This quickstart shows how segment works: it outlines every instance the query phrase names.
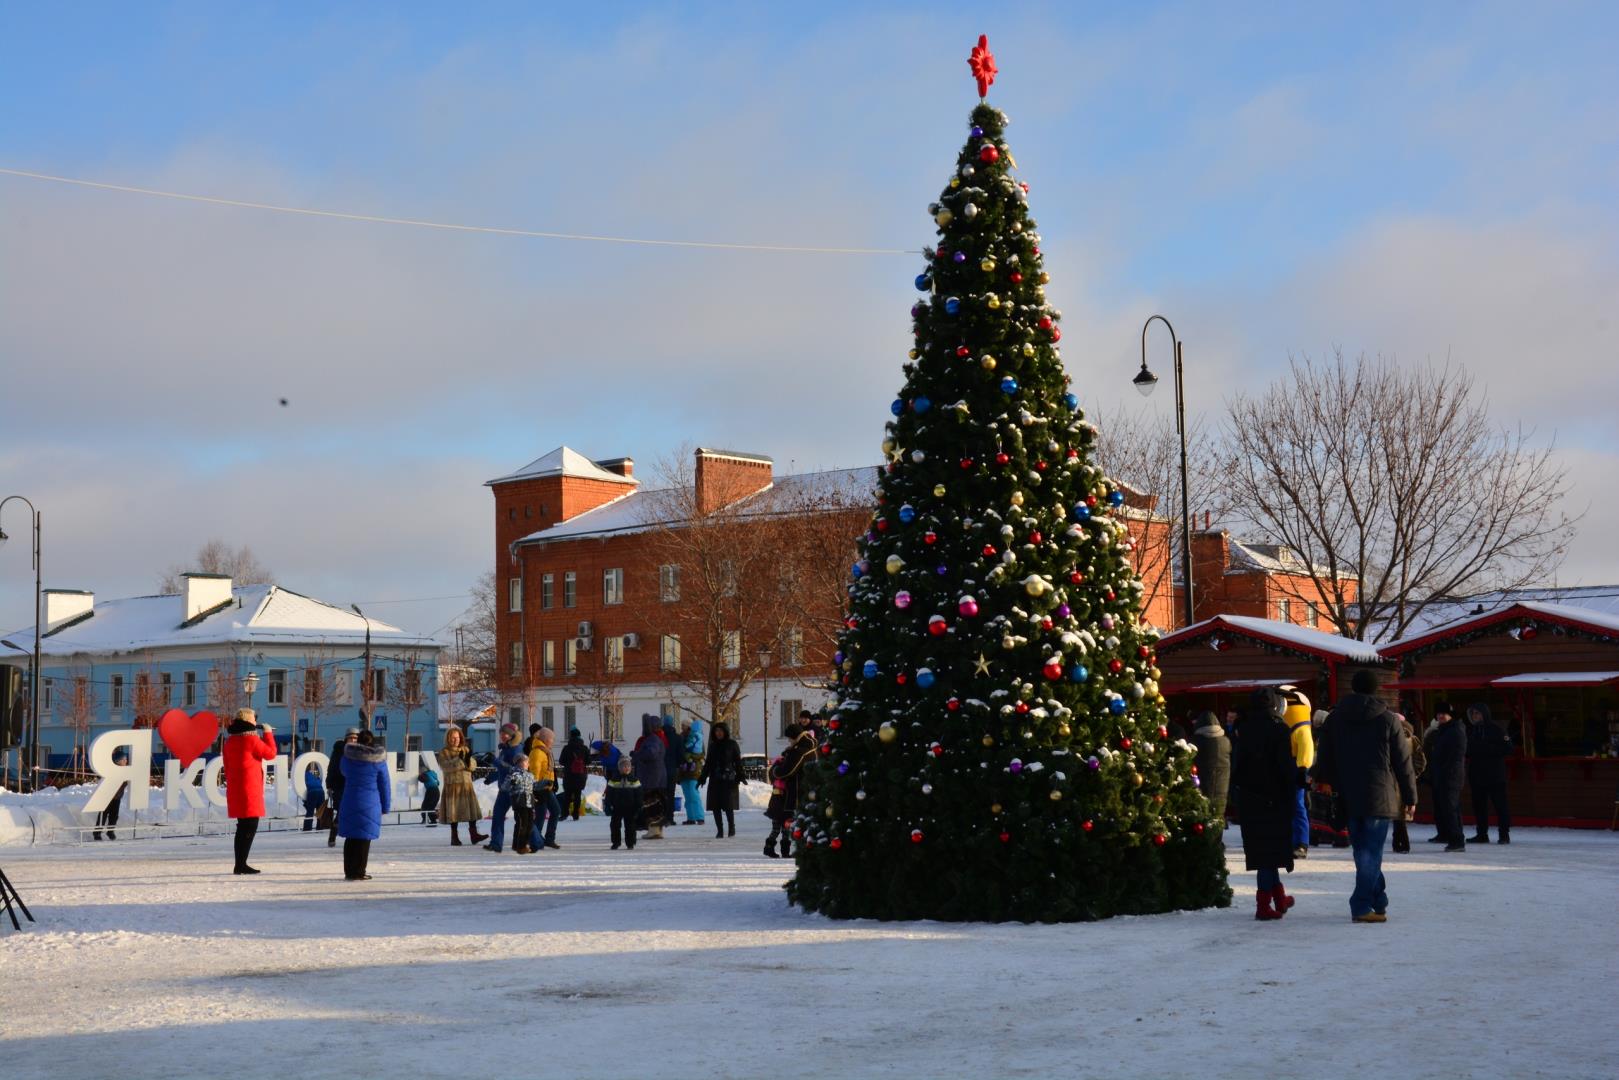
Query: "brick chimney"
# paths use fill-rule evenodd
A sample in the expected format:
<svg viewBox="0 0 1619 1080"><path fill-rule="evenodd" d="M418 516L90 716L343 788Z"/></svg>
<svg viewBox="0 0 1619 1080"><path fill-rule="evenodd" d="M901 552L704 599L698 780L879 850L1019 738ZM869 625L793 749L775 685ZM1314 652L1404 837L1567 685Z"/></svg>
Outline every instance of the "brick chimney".
<svg viewBox="0 0 1619 1080"><path fill-rule="evenodd" d="M43 622L41 633L49 633L92 612L94 607L93 592L81 590L47 589L42 591Z"/></svg>
<svg viewBox="0 0 1619 1080"><path fill-rule="evenodd" d="M1229 533L1223 529L1193 533L1192 539L1192 570L1194 587L1224 574L1229 565Z"/></svg>
<svg viewBox="0 0 1619 1080"><path fill-rule="evenodd" d="M765 456L702 448L695 450L695 481L698 513L706 514L768 487L772 483L773 460Z"/></svg>
<svg viewBox="0 0 1619 1080"><path fill-rule="evenodd" d="M633 471L634 463L631 457L622 457L596 461L597 465L607 471L628 478L633 477Z"/></svg>
<svg viewBox="0 0 1619 1080"><path fill-rule="evenodd" d="M232 597L232 578L228 575L191 572L182 575L183 622L189 622L202 614L230 601Z"/></svg>

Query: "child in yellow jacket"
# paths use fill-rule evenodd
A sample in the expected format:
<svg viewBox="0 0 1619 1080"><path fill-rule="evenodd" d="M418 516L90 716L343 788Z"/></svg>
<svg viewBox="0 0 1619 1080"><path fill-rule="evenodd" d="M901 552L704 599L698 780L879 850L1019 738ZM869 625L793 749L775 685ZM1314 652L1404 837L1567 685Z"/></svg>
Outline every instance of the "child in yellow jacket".
<svg viewBox="0 0 1619 1080"><path fill-rule="evenodd" d="M1294 858L1307 858L1310 842L1310 824L1307 800L1307 774L1314 761L1314 743L1311 728L1312 711L1309 699L1295 687L1280 687L1287 703L1284 715L1284 723L1290 734L1290 746L1297 770L1298 784L1297 799L1293 817Z"/></svg>

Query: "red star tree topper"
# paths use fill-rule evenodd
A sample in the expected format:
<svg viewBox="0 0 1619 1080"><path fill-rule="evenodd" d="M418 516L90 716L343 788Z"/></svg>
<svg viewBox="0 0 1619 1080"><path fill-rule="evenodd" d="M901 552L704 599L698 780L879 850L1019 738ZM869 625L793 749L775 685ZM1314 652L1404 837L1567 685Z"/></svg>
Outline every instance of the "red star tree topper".
<svg viewBox="0 0 1619 1080"><path fill-rule="evenodd" d="M986 97L988 89L993 83L998 70L994 58L987 43L987 35L980 35L977 45L972 49L969 59L969 65L976 80L981 100Z"/></svg>

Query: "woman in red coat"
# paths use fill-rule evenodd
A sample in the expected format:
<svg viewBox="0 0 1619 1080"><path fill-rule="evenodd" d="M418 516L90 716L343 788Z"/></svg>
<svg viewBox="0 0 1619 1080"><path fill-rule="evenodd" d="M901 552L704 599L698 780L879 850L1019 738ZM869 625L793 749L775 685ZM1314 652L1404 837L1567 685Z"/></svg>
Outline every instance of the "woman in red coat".
<svg viewBox="0 0 1619 1080"><path fill-rule="evenodd" d="M253 709L239 709L228 729L222 753L229 816L236 820L234 874L257 874L261 871L248 865L247 858L261 818L265 815L263 761L273 761L279 753L270 727L258 724Z"/></svg>

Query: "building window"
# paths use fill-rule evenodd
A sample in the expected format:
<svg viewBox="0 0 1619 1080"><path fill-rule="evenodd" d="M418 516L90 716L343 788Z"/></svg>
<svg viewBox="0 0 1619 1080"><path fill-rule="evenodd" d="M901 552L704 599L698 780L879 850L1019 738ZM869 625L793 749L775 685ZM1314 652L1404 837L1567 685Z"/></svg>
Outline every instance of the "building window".
<svg viewBox="0 0 1619 1080"><path fill-rule="evenodd" d="M286 669L268 669L267 676L266 700L267 706L284 706L286 702Z"/></svg>
<svg viewBox="0 0 1619 1080"><path fill-rule="evenodd" d="M205 690L206 704L212 707L219 706L224 702L221 693L221 672L216 669L208 672Z"/></svg>
<svg viewBox="0 0 1619 1080"><path fill-rule="evenodd" d="M793 668L804 666L804 642L802 629L798 627L790 627L783 634L781 644L782 663L784 667Z"/></svg>
<svg viewBox="0 0 1619 1080"><path fill-rule="evenodd" d="M164 672L159 675L162 695L161 700L165 706L172 704L172 694L173 684L172 673Z"/></svg>
<svg viewBox="0 0 1619 1080"><path fill-rule="evenodd" d="M1312 627L1319 627L1321 618L1320 608L1318 604L1312 601L1306 604L1307 609L1308 625Z"/></svg>
<svg viewBox="0 0 1619 1080"><path fill-rule="evenodd" d="M660 670L666 672L678 672L681 667L681 643L678 635L663 635L660 640Z"/></svg>
<svg viewBox="0 0 1619 1080"><path fill-rule="evenodd" d="M334 704L338 706L351 706L353 702L353 672L345 670L336 670L331 673L333 681L332 695Z"/></svg>
<svg viewBox="0 0 1619 1080"><path fill-rule="evenodd" d="M421 681L422 671L413 669L408 669L401 672L402 678L403 703L411 705L420 705L422 701Z"/></svg>
<svg viewBox="0 0 1619 1080"><path fill-rule="evenodd" d="M183 702L184 707L194 707L197 703L197 680L195 671L185 671L182 678Z"/></svg>
<svg viewBox="0 0 1619 1080"><path fill-rule="evenodd" d="M520 706L509 706L507 712L507 721L516 726L521 730L523 723L523 708Z"/></svg>
<svg viewBox="0 0 1619 1080"><path fill-rule="evenodd" d="M369 699L369 703L383 703L386 699L386 672L380 668L373 668L371 672L371 693Z"/></svg>
<svg viewBox="0 0 1619 1080"><path fill-rule="evenodd" d="M784 738L787 733L787 728L789 724L797 722L804 703L799 699L781 698L778 703L779 723L778 734Z"/></svg>
<svg viewBox="0 0 1619 1080"><path fill-rule="evenodd" d="M554 573L543 573L541 587L541 602L542 610L550 610L554 604L554 585L555 577Z"/></svg>
<svg viewBox="0 0 1619 1080"><path fill-rule="evenodd" d="M605 670L611 674L623 673L624 668L624 646L623 637L616 635L604 637L604 662Z"/></svg>
<svg viewBox="0 0 1619 1080"><path fill-rule="evenodd" d="M523 642L519 641L509 643L509 676L518 677L522 676L523 654Z"/></svg>
<svg viewBox="0 0 1619 1080"><path fill-rule="evenodd" d="M566 727L570 730L577 726L577 707L573 705L567 705L563 707L563 721Z"/></svg>
<svg viewBox="0 0 1619 1080"><path fill-rule="evenodd" d="M522 577L513 577L508 580L508 612L522 612Z"/></svg>
<svg viewBox="0 0 1619 1080"><path fill-rule="evenodd" d="M735 563L728 559L720 563L720 595L727 598L736 596L738 592L738 581Z"/></svg>
<svg viewBox="0 0 1619 1080"><path fill-rule="evenodd" d="M43 681L42 711L49 712L52 706L53 679L46 677Z"/></svg>
<svg viewBox="0 0 1619 1080"><path fill-rule="evenodd" d="M508 521L516 521L516 507L512 507L508 509Z"/></svg>
<svg viewBox="0 0 1619 1080"><path fill-rule="evenodd" d="M111 678L111 709L116 710L122 709L124 705L124 676L120 674L114 674Z"/></svg>
<svg viewBox="0 0 1619 1080"><path fill-rule="evenodd" d="M555 675L555 648L556 642L552 640L545 640L542 647L542 674L546 677L551 677Z"/></svg>
<svg viewBox="0 0 1619 1080"><path fill-rule="evenodd" d="M603 571L603 605L617 605L624 603L624 593L623 588L624 580L622 568L610 568Z"/></svg>
<svg viewBox="0 0 1619 1080"><path fill-rule="evenodd" d="M1289 599L1284 598L1279 600L1277 605L1278 619L1283 622L1291 622L1291 603Z"/></svg>
<svg viewBox="0 0 1619 1080"><path fill-rule="evenodd" d="M666 603L680 601L680 566L673 564L666 564L659 567L659 589L660 601Z"/></svg>
<svg viewBox="0 0 1619 1080"><path fill-rule="evenodd" d="M603 729L602 737L609 742L616 742L622 738L622 727L623 707L619 704L607 704L602 707L601 714Z"/></svg>
<svg viewBox="0 0 1619 1080"><path fill-rule="evenodd" d="M724 631L722 646L722 666L726 669L738 669L741 665L741 633L737 630Z"/></svg>
<svg viewBox="0 0 1619 1080"><path fill-rule="evenodd" d="M413 734L406 737L406 751L412 751L421 752L423 740L421 735Z"/></svg>
<svg viewBox="0 0 1619 1080"><path fill-rule="evenodd" d="M577 674L578 658L578 638L567 638L564 642L564 665L563 674L569 676Z"/></svg>
<svg viewBox="0 0 1619 1080"><path fill-rule="evenodd" d="M541 723L546 729L555 730L554 721L554 708L551 706L543 706L540 711L541 713Z"/></svg>
<svg viewBox="0 0 1619 1080"><path fill-rule="evenodd" d="M572 608L576 606L576 572L567 570L564 574L563 591L563 608Z"/></svg>
<svg viewBox="0 0 1619 1080"><path fill-rule="evenodd" d="M303 695L303 705L311 709L318 709L323 702L323 669L317 666L311 665L302 672Z"/></svg>

